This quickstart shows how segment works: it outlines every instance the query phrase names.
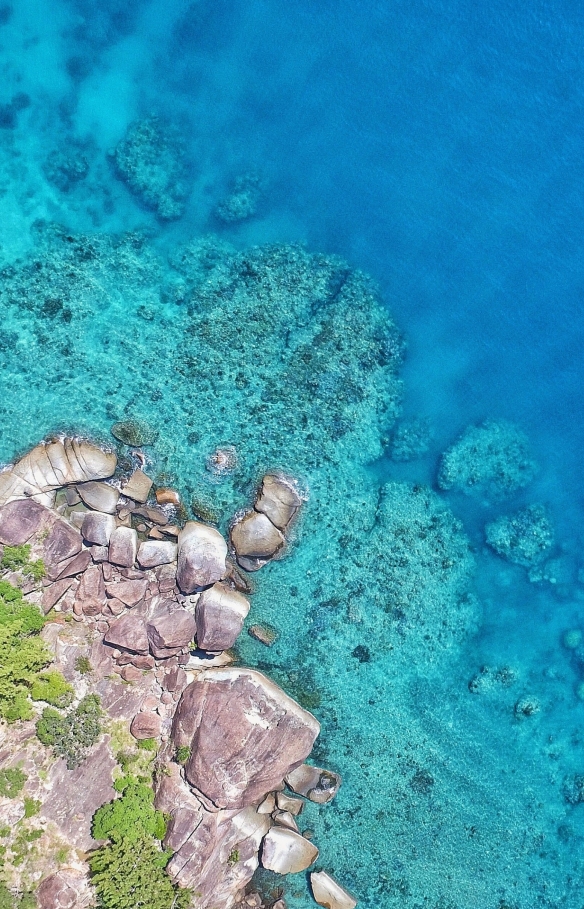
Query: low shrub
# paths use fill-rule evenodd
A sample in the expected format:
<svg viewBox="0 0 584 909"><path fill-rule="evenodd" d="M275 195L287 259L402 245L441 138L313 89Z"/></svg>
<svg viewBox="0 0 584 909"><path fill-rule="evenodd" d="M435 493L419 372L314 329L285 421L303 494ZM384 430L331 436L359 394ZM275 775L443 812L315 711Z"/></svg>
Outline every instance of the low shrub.
<svg viewBox="0 0 584 909"><path fill-rule="evenodd" d="M43 744L52 746L56 754L66 760L68 769L75 769L87 756L88 749L97 742L101 733L101 712L99 698L95 695L87 695L80 703L65 714L51 708L45 708L40 719L36 725L37 736Z"/></svg>

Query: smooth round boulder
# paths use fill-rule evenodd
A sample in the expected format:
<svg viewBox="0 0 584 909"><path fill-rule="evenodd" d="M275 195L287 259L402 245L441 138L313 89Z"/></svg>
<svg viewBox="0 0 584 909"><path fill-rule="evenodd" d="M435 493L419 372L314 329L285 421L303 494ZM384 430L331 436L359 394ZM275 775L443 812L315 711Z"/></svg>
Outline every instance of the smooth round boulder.
<svg viewBox="0 0 584 909"><path fill-rule="evenodd" d="M142 740L159 737L161 729L161 719L159 715L152 712L146 711L137 713L132 722L130 728L131 734L138 740Z"/></svg>
<svg viewBox="0 0 584 909"><path fill-rule="evenodd" d="M292 481L282 475L268 474L263 477L254 506L257 511L266 515L274 526L283 532L297 513L302 503L302 499L294 487Z"/></svg>
<svg viewBox="0 0 584 909"><path fill-rule="evenodd" d="M137 557L137 561L142 568L151 568L174 562L177 557L177 544L170 541L158 540L149 540L141 543L138 550Z"/></svg>
<svg viewBox="0 0 584 909"><path fill-rule="evenodd" d="M247 570L256 570L276 555L284 547L285 539L280 530L274 526L267 516L253 510L245 515L232 526L230 536L239 564Z"/></svg>
<svg viewBox="0 0 584 909"><path fill-rule="evenodd" d="M250 604L246 597L222 583L217 583L201 593L196 606L196 637L198 647L203 650L217 652L231 648L241 632L244 621L249 612Z"/></svg>
<svg viewBox="0 0 584 909"><path fill-rule="evenodd" d="M92 510L112 515L114 514L120 497L119 491L114 487L102 482L91 481L77 486L77 491L81 499L86 506Z"/></svg>
<svg viewBox="0 0 584 909"><path fill-rule="evenodd" d="M310 874L310 883L314 899L318 904L326 909L355 909L358 901L334 879L328 873L324 872L314 872Z"/></svg>
<svg viewBox="0 0 584 909"><path fill-rule="evenodd" d="M318 859L319 852L314 844L296 832L285 827L273 826L265 836L262 845L261 863L263 867L276 873L284 875L290 873L297 873L305 870Z"/></svg>
<svg viewBox="0 0 584 909"><path fill-rule="evenodd" d="M215 529L199 522L191 521L186 523L178 538L178 558L177 581L181 590L184 594L190 594L202 588L208 587L224 578L226 573L226 567L227 545L221 534Z"/></svg>

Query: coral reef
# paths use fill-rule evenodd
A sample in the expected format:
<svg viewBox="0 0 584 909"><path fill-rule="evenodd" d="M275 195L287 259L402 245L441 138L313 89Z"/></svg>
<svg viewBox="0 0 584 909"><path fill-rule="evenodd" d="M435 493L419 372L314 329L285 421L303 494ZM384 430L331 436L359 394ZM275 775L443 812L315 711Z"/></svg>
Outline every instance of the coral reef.
<svg viewBox="0 0 584 909"><path fill-rule="evenodd" d="M537 504L532 504L510 515L505 515L488 524L485 529L487 543L500 555L515 564L531 567L542 561L549 552L554 542L554 530L552 522L544 506Z"/></svg>
<svg viewBox="0 0 584 909"><path fill-rule="evenodd" d="M235 223L250 218L256 213L258 202L261 192L261 183L259 177L255 174L251 173L242 175L235 180L230 194L220 202L215 211L217 218L227 224Z"/></svg>
<svg viewBox="0 0 584 909"><path fill-rule="evenodd" d="M502 498L527 485L533 479L537 466L530 455L527 437L514 425L505 421L488 421L480 425L468 427L459 439L443 454L438 475L438 484L441 489L460 491L470 495Z"/></svg>
<svg viewBox="0 0 584 909"><path fill-rule="evenodd" d="M113 160L117 174L144 206L153 210L162 221L179 219L184 211L188 194L188 179L184 147L177 130L157 117L151 116L132 123L114 151Z"/></svg>
<svg viewBox="0 0 584 909"><path fill-rule="evenodd" d="M421 457L428 451L431 440L431 435L429 421L424 419L403 420L398 423L392 435L390 450L392 461L403 462L414 460Z"/></svg>

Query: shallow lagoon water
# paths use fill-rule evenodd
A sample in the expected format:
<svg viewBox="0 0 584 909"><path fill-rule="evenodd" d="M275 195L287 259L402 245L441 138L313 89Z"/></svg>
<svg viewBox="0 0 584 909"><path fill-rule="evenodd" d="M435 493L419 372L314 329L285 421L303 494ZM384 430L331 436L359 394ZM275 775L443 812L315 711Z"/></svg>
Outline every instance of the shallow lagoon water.
<svg viewBox="0 0 584 909"><path fill-rule="evenodd" d="M244 635L241 658L264 669L318 716L324 728L314 757L342 773L345 782L335 803L307 815L325 867L356 892L365 908L450 909L582 907L584 808L568 787L584 768L584 703L577 698L578 659L561 644L564 631L582 626L581 542L582 250L582 10L569 2L493 3L482 9L468 3L299 2L286 9L272 0L127 3L53 0L50 5L24 0L0 10L3 87L0 138L2 429L0 455L6 461L47 433L66 426L104 435L118 418L141 417L159 429L159 440L148 452L154 472L171 474L187 498L225 522L235 508L244 507L262 468L281 466L299 475L310 497L291 555L259 572L251 621L268 621L280 632L271 650ZM541 469L530 486L501 502L435 490L440 453L472 422L503 418L519 423ZM163 224L117 178L110 154L135 119L153 114L179 129L185 146L190 191L183 217ZM531 501L546 503L556 525L555 561L537 583L484 547L484 525ZM400 396L405 419L426 418L433 438L425 455L406 464L391 461L389 445ZM213 215L239 175L257 173L262 189L255 217L230 225ZM87 162L87 173L64 191L47 175L48 156L65 150ZM215 482L204 462L217 443L237 446L241 466L230 480ZM367 283L321 255L337 256L371 275L408 346L399 370L400 343ZM306 242L310 255L263 253L237 258L250 245ZM295 909L312 906L303 875L286 883L286 900ZM540 711L527 716L514 708L522 699L537 699ZM343 332L343 320L362 309L371 316ZM455 554L453 567L438 567L435 556L444 549ZM433 494L385 483L429 484ZM370 351L385 339L383 362Z"/></svg>

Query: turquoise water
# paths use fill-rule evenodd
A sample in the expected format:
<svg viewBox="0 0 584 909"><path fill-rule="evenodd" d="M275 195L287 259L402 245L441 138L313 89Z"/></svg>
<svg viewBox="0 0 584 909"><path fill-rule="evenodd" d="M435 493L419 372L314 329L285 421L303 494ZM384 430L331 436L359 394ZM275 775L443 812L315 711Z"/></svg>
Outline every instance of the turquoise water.
<svg viewBox="0 0 584 909"><path fill-rule="evenodd" d="M314 758L344 775L344 786L331 806L310 809L306 822L321 850L320 864L356 892L364 909L582 908L584 812L577 775L584 774L584 703L577 695L584 659L561 643L566 631L584 626L581 535L582 369L583 78L581 6L567 2L428 2L213 0L148 2L23 1L0 6L0 253L1 457L5 462L50 431L69 427L107 436L112 422L132 416L158 428L158 442L147 450L153 472L224 526L235 509L244 507L263 468L282 467L299 476L310 497L289 557L262 570L249 620L273 623L280 635L271 650L243 635L240 656L271 674L323 722ZM501 499L484 489L478 497L437 488L440 455L469 425L485 420L510 420L525 432L539 470L531 483ZM532 503L544 503L556 529L548 561L530 575L485 547L484 524ZM430 440L417 459L396 462L391 445L401 407L402 420L425 420ZM224 443L238 450L238 470L220 482L206 468L207 455ZM303 875L286 883L286 899L293 909L312 906ZM136 120L155 138L150 146L119 146Z"/></svg>

